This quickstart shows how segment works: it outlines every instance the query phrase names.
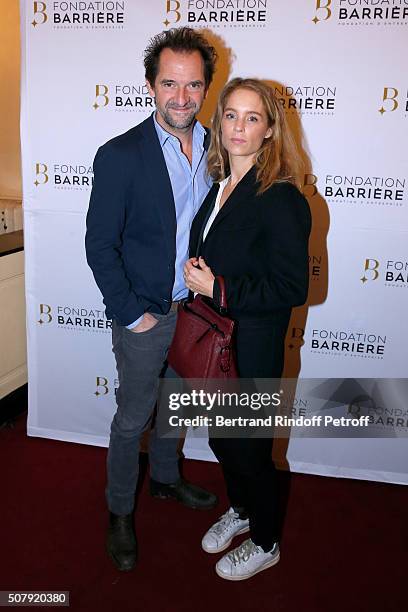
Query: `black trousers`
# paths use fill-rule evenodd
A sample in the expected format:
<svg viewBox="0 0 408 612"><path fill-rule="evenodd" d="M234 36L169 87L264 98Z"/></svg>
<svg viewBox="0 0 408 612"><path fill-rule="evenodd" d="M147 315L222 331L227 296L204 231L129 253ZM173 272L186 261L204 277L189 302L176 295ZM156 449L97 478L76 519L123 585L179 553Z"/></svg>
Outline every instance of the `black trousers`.
<svg viewBox="0 0 408 612"><path fill-rule="evenodd" d="M279 539L279 493L276 469L272 460L272 452L273 440L266 438L216 438L210 436L209 445L222 467L231 506L246 513L249 518L250 534L252 541L268 552ZM278 326L269 322L253 322L238 326L236 341L238 369L241 378L281 378L284 360L284 342L288 323Z"/></svg>

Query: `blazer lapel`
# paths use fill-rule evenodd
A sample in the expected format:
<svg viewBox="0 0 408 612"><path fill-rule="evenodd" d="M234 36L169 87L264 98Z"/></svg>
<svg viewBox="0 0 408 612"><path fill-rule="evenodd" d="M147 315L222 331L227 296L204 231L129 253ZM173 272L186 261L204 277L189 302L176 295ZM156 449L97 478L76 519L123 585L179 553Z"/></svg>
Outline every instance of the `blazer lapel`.
<svg viewBox="0 0 408 612"><path fill-rule="evenodd" d="M163 231L164 236L170 252L173 252L175 248L176 226L176 215L174 198L170 179L164 157L154 124L153 115L144 122L142 134L144 139L141 152L146 174L146 185L152 196L152 200L156 203Z"/></svg>
<svg viewBox="0 0 408 612"><path fill-rule="evenodd" d="M217 193L218 193L219 185L214 183L201 206L195 217L191 228L189 252L191 257L196 255L201 246L203 233L208 220L214 207Z"/></svg>
<svg viewBox="0 0 408 612"><path fill-rule="evenodd" d="M209 218L214 208L219 186L218 184L215 188L214 186L212 191L211 189L211 194L208 199L208 203L203 211L204 217L201 223L200 230L197 240L195 248L195 256L198 257L200 252L203 241L203 234Z"/></svg>
<svg viewBox="0 0 408 612"><path fill-rule="evenodd" d="M221 209L216 216L207 235L206 240L215 229L236 207L239 203L255 193L256 181L256 170L254 165L238 183L231 194L223 205Z"/></svg>

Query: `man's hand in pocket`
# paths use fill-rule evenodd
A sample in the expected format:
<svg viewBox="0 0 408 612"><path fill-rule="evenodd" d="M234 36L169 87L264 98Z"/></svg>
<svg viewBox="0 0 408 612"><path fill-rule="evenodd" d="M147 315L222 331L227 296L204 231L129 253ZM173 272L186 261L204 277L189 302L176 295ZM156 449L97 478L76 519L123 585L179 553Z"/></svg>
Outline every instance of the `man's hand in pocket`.
<svg viewBox="0 0 408 612"><path fill-rule="evenodd" d="M145 312L142 321L134 328L130 330L134 333L138 333L145 332L153 328L158 322L158 321L154 316L147 312Z"/></svg>

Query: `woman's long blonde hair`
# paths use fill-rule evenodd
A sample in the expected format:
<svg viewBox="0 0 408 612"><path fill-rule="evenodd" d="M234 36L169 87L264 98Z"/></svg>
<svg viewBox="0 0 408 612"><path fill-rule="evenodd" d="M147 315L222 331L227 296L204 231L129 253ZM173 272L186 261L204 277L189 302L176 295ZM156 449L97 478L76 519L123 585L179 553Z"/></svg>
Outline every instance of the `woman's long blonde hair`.
<svg viewBox="0 0 408 612"><path fill-rule="evenodd" d="M267 116L268 126L272 128L272 135L265 139L255 158L255 163L257 170L257 180L260 185L258 191L259 195L269 188L273 183L289 181L299 185L299 178L302 162L293 138L289 130L282 105L269 85L259 79L243 78L234 78L225 85L220 95L215 113L212 122L212 132L211 143L208 153L208 173L216 183L226 178L230 171L228 154L222 143L221 122L228 98L235 91L239 89L246 89L256 92L260 97Z"/></svg>

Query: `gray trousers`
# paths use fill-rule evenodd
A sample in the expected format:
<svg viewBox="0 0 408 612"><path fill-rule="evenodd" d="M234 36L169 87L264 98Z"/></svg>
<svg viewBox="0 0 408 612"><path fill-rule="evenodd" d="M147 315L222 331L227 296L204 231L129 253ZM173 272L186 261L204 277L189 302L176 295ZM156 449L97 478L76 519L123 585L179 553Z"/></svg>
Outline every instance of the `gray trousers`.
<svg viewBox="0 0 408 612"><path fill-rule="evenodd" d="M153 314L159 321L152 329L145 332L135 333L113 321L112 326L112 339L119 381L116 398L117 409L111 425L109 449L107 459L107 478L106 497L109 510L116 514L130 514L134 508L136 487L139 474L139 459L140 439L143 432L150 427L159 389L159 378L165 371L167 354L174 333L177 316L175 312L170 312L166 315ZM158 438L154 429L150 432L149 449L150 472L152 478L163 483L173 483L180 477L177 450L178 438Z"/></svg>

